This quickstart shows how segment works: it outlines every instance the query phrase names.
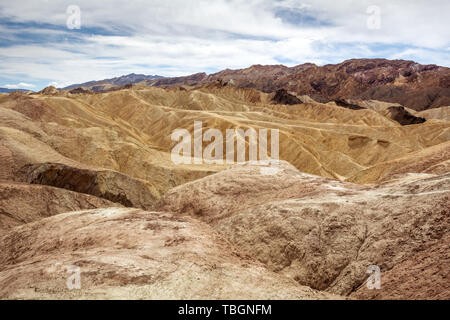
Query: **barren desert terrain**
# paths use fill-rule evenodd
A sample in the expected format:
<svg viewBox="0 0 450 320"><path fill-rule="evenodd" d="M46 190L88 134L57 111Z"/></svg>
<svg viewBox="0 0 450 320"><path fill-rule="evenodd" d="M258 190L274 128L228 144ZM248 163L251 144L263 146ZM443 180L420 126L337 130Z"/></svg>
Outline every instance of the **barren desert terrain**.
<svg viewBox="0 0 450 320"><path fill-rule="evenodd" d="M423 91L448 90L448 68L417 65L409 62L388 63L376 60L370 64L358 60L342 65L322 67L307 64L295 69L259 66L237 71L229 70L194 81L183 79L151 79L124 87L93 92L87 86L77 90L60 90L50 87L38 93L17 92L0 94L0 299L387 299L450 299L450 114L446 92L439 99L418 101L413 97ZM278 129L280 165L269 175L261 163L174 164L170 152L177 143L170 138L174 129L185 129L194 136L194 121L202 121L202 130L215 129L225 133L227 129ZM366 287L367 269L371 264L381 268L381 290L370 290ZM77 266L81 272L81 289L69 290L66 285L68 266ZM328 92L334 82L339 84L332 93ZM389 86L396 94L384 94ZM248 155L249 141L244 140Z"/></svg>

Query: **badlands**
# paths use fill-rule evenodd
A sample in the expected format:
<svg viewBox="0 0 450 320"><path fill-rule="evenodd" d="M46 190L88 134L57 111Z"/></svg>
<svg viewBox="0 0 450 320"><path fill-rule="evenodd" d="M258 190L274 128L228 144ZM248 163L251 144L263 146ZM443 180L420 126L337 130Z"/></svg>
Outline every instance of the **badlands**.
<svg viewBox="0 0 450 320"><path fill-rule="evenodd" d="M299 87L267 92L242 87L230 80L215 79L205 84L160 87L143 83L95 93L85 89L66 91L48 88L38 93L16 92L0 96L0 299L443 299L450 299L450 106L439 106L410 108L397 102L381 101L359 97L340 97L326 101L304 94ZM171 161L171 150L177 143L170 138L173 131L182 128L193 134L194 121L201 121L204 129L279 129L279 166L274 174L264 174L264 164L248 162L239 164L176 164ZM366 285L367 267L377 265L381 271L381 289L371 291ZM66 284L71 265L80 269L81 287L72 291Z"/></svg>

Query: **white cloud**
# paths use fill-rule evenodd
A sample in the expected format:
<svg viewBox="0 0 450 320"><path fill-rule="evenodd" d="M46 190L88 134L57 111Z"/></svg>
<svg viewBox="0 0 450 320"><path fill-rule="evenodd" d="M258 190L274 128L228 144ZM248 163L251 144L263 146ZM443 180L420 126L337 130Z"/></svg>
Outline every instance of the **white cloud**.
<svg viewBox="0 0 450 320"><path fill-rule="evenodd" d="M70 85L74 83L72 82L63 82L51 81L53 82L49 82L46 86L46 87L51 86L58 88L62 88Z"/></svg>
<svg viewBox="0 0 450 320"><path fill-rule="evenodd" d="M10 89L31 89L35 88L35 85L22 82L21 82L17 84L8 84L4 85L5 88Z"/></svg>
<svg viewBox="0 0 450 320"><path fill-rule="evenodd" d="M75 3L81 7L81 31L66 29L66 8L74 1L48 1L24 0L0 3L0 16L26 25L18 29L0 23L0 31L7 36L8 45L0 46L0 73L16 81L31 79L41 79L46 83L53 80L59 84L74 83L117 76L133 72L171 76L183 75L203 71L210 72L226 68L242 68L256 63L265 64L335 63L349 58L379 56L377 57L414 59L424 63L433 63L450 66L450 24L447 16L450 11L450 2L446 0L389 1L385 0L370 1L300 0L177 0L129 1L125 4L120 0L103 1L79 0ZM381 11L381 30L367 29L367 6L377 4ZM306 16L304 25L292 24L275 13L280 8ZM43 38L41 45L38 41L23 41L22 32L33 34L33 39ZM308 19L314 19L317 23L308 25ZM48 24L57 25L60 29L51 28Z"/></svg>
<svg viewBox="0 0 450 320"><path fill-rule="evenodd" d="M187 35L195 31L197 36L209 38L213 35L212 30L252 36L287 38L302 36L305 32L294 26L285 23L275 15L276 8L280 7L295 10L302 10L325 22L329 23L331 27L321 29L316 35L330 41L358 41L371 42L380 41L384 43L400 42L423 46L448 46L450 31L447 15L450 10L450 2L446 0L396 0L359 1L345 0L340 1L330 0L300 1L294 0L177 0L127 1L126 5L120 0L101 1L78 0L77 4L81 9L82 14L81 18L82 28L99 27L111 30L127 30L135 34L146 34L150 33L171 36L178 34ZM14 21L56 24L65 27L67 17L65 9L74 1L49 1L45 3L34 0L24 0L14 2L10 1L0 5L3 16L12 18ZM370 5L377 5L381 10L382 28L375 32L366 28L368 15L366 11Z"/></svg>

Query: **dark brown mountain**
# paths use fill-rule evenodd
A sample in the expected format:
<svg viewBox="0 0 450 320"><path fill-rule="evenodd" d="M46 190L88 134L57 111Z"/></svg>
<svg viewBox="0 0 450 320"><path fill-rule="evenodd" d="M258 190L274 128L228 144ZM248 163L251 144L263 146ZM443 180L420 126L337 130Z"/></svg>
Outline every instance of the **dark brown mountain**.
<svg viewBox="0 0 450 320"><path fill-rule="evenodd" d="M174 86L189 85L187 86L195 85L207 81L208 77L209 76L205 73L197 73L192 75L179 77L165 78L160 79L156 80L152 80L144 81L143 84L145 84L155 86Z"/></svg>
<svg viewBox="0 0 450 320"><path fill-rule="evenodd" d="M248 68L237 70L233 70L227 69L209 76L207 81L215 81L220 80L228 82L231 82L238 87L243 88L252 88L267 92L272 92L280 89L279 82L289 76L305 70L307 70L316 65L309 63L307 63L290 68L283 65L254 65Z"/></svg>
<svg viewBox="0 0 450 320"><path fill-rule="evenodd" d="M450 106L450 68L433 65L422 65L413 61L401 60L373 59L351 59L338 64L330 64L322 66L307 63L292 67L281 65L254 65L248 68L235 70L227 69L214 74L198 73L188 76L167 78L137 77L121 77L120 83L104 80L99 87L99 82L82 84L77 86L95 91L104 91L131 83L163 87L197 86L217 82L230 84L240 88L252 88L271 93L281 89L294 93L298 96L307 95L320 102L341 101L348 99L376 100L397 103L409 108L419 111L445 106Z"/></svg>
<svg viewBox="0 0 450 320"><path fill-rule="evenodd" d="M357 98L366 100L371 99L390 102L395 102L416 110L423 110L443 106L450 105L450 68L433 65L421 65L412 61L377 59L352 59L336 65L315 66L288 76L277 81L276 88L282 87L302 95L309 95L316 100L324 102L340 99Z"/></svg>
<svg viewBox="0 0 450 320"><path fill-rule="evenodd" d="M76 84L65 87L64 90L74 90L78 89L78 92L74 93L81 93L80 89L81 90L90 90L96 92L101 92L106 91L112 89L117 89L123 86L140 82L148 80L155 80L162 79L162 76L154 75L150 75L136 74L132 73L127 75L126 75L109 79L100 80L96 81L92 81L80 84Z"/></svg>
<svg viewBox="0 0 450 320"><path fill-rule="evenodd" d="M422 65L413 61L401 60L373 59L351 59L338 64L330 64L323 66L318 66L308 63L289 68L282 65L254 65L248 68L236 70L227 69L211 75L199 74L188 77L162 79L152 83L157 86L199 85L220 80L229 83L241 88L252 88L267 92L275 92L280 89L285 89L298 95L308 95L319 102L338 101L345 99L359 99L368 100L372 99L389 102L398 103L418 111L450 105L450 68L433 65Z"/></svg>
<svg viewBox="0 0 450 320"><path fill-rule="evenodd" d="M339 64L320 66L312 64L304 64L290 68L278 65L268 66L255 65L249 68L238 70L226 70L209 76L205 81L213 81L217 80L230 81L239 87L253 88L268 92L274 92L280 89L285 89L298 95L308 95L319 102L338 101L345 99L355 98L367 100L372 99L383 101L399 103L405 106L419 111L437 107L450 105L450 68L433 65L422 65L412 61L377 59L352 59Z"/></svg>

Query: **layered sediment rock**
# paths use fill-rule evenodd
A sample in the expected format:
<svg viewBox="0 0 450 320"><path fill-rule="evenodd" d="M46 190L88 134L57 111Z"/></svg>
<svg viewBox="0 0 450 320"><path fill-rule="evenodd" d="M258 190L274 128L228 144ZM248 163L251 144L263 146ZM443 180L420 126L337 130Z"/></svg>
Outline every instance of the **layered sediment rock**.
<svg viewBox="0 0 450 320"><path fill-rule="evenodd" d="M151 208L155 201L155 197L151 191L151 186L143 180L134 179L121 173L108 170L91 170L78 168L56 163L46 163L24 166L21 170L21 174L26 177L26 182L33 184L46 185L65 189L85 194L88 194L120 204L126 207L132 207L146 209Z"/></svg>

